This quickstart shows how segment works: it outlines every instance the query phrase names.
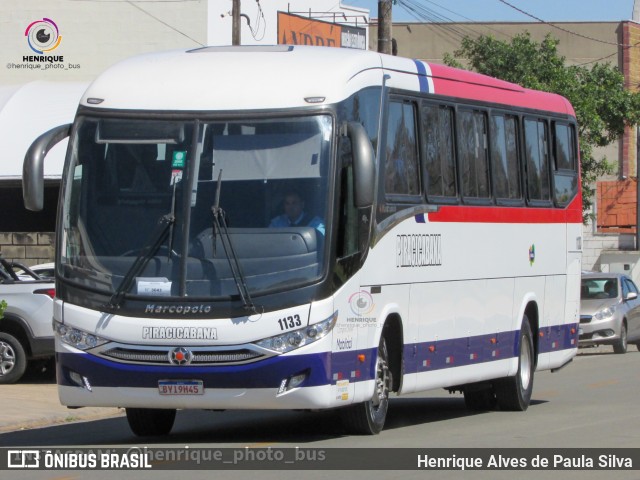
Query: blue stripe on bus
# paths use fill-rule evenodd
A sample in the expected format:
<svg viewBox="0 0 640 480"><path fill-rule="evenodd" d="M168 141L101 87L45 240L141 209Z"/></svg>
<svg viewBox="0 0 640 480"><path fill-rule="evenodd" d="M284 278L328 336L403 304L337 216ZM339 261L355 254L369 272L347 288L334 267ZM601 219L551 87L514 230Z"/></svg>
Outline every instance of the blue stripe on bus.
<svg viewBox="0 0 640 480"><path fill-rule="evenodd" d="M93 386L155 388L159 379L180 380L195 378L203 380L206 388L278 388L283 379L306 371L310 374L303 386L322 386L344 380L355 382L370 380L375 377L376 348L362 350L273 357L262 361L242 365L209 367L201 366L185 366L177 367L138 365L115 362L87 354L57 353L58 381L61 385L74 385L64 372L72 370L86 376ZM403 351L403 365L405 374L426 372L502 360L517 357L519 350L519 330L492 334L409 344L405 345ZM577 324L544 327L538 334L538 354L574 349L578 346Z"/></svg>
<svg viewBox="0 0 640 480"><path fill-rule="evenodd" d="M419 84L420 88L420 92L425 93L431 93L429 90L429 83L427 77L427 73L426 68L423 62L418 60L413 60L416 65L418 73Z"/></svg>

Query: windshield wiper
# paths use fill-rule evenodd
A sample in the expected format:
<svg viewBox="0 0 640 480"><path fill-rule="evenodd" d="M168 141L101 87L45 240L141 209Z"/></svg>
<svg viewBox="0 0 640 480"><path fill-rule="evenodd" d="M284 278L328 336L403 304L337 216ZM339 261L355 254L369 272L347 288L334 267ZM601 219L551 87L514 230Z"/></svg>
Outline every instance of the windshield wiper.
<svg viewBox="0 0 640 480"><path fill-rule="evenodd" d="M229 234L224 211L220 206L220 196L221 188L222 170L220 170L217 181L216 192L214 204L211 208L213 215L212 233L213 253L215 258L217 238L218 232L220 235L220 239L232 273L234 280L242 301L244 304L245 309L257 314L259 313L251 298L242 269Z"/></svg>
<svg viewBox="0 0 640 480"><path fill-rule="evenodd" d="M164 242L168 233L169 237L168 255L167 258L168 262L172 258L175 217L176 187L177 189L178 180L174 179L172 196L171 201L171 209L169 213L164 215L160 218L152 235L147 243L147 247L143 248L124 278L117 290L106 305L107 308L119 308L125 293L129 290L135 278L143 269Z"/></svg>
<svg viewBox="0 0 640 480"><path fill-rule="evenodd" d="M175 217L172 211L160 217L152 234L127 273L116 291L111 297L105 307L108 309L115 309L119 308L125 294L130 288L135 278L144 268L165 241L169 233L170 227L175 223Z"/></svg>

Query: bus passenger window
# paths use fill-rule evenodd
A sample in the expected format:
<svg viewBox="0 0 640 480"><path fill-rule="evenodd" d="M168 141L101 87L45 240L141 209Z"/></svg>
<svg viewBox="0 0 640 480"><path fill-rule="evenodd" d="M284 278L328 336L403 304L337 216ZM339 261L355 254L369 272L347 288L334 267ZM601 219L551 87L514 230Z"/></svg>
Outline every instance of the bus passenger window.
<svg viewBox="0 0 640 480"><path fill-rule="evenodd" d="M575 152L573 129L571 126L563 124L557 123L555 125L555 146L554 150L555 156L555 170L575 170L576 157Z"/></svg>
<svg viewBox="0 0 640 480"><path fill-rule="evenodd" d="M446 106L423 104L422 111L422 129L424 141L425 161L425 176L427 196L431 199L433 197L456 197L456 189L455 156L453 137L453 109Z"/></svg>
<svg viewBox="0 0 640 480"><path fill-rule="evenodd" d="M542 200L546 201L550 200L549 170L548 137L546 122L542 120L530 119L525 119L525 143L526 165L528 196L529 200Z"/></svg>
<svg viewBox="0 0 640 480"><path fill-rule="evenodd" d="M459 116L460 122L459 149L459 159L462 178L462 195L467 198L490 198L489 179L488 153L486 119L484 113L475 111L461 111Z"/></svg>
<svg viewBox="0 0 640 480"><path fill-rule="evenodd" d="M416 133L415 110L413 104L394 101L389 105L385 162L385 193L393 195L420 195L420 188Z"/></svg>
<svg viewBox="0 0 640 480"><path fill-rule="evenodd" d="M556 122L553 129L554 135L554 144L553 149L554 159L553 182L555 204L561 207L566 205L574 198L577 193L578 184L577 173L577 160L575 136L575 128L571 125Z"/></svg>
<svg viewBox="0 0 640 480"><path fill-rule="evenodd" d="M501 199L516 200L521 198L521 194L520 171L518 159L517 122L517 117L506 115L493 115L491 118L491 162L495 194L497 199Z"/></svg>

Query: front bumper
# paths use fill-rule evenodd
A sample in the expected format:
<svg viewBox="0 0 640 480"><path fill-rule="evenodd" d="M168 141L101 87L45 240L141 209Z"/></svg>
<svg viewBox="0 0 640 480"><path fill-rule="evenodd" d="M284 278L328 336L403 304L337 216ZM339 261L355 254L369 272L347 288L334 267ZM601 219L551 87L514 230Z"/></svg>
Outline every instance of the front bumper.
<svg viewBox="0 0 640 480"><path fill-rule="evenodd" d="M581 321L579 327L579 346L607 345L615 343L620 339L621 319L613 317L603 320L597 320L592 317L581 317Z"/></svg>
<svg viewBox="0 0 640 480"><path fill-rule="evenodd" d="M298 354L285 354L248 364L224 366L156 366L121 363L59 346L56 356L60 403L72 407L95 406L110 407L200 409L324 409L349 404L353 399L355 385L361 383L368 390L373 388L373 376L375 372L375 355L372 349L367 356L370 360L365 364L355 365L356 352L321 352ZM198 394L164 395L160 393L159 385L161 381L179 382L192 381L200 382L204 390Z"/></svg>

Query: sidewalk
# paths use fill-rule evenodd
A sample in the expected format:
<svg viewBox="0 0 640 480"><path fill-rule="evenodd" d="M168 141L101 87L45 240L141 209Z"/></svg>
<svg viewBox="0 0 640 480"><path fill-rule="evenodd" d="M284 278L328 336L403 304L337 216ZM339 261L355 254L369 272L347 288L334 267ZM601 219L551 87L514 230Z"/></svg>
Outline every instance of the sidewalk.
<svg viewBox="0 0 640 480"><path fill-rule="evenodd" d="M0 385L0 433L42 427L79 421L86 421L124 415L124 410L115 408L88 407L77 409L70 409L60 404L55 380L52 375L45 379L37 376L22 379L19 383L10 385Z"/></svg>

